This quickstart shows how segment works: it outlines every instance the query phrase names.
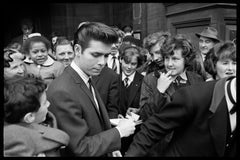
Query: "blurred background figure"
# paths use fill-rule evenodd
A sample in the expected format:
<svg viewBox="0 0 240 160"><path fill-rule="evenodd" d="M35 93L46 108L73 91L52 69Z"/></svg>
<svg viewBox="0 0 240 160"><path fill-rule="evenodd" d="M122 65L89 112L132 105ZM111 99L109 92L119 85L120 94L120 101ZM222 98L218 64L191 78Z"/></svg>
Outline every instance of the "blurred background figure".
<svg viewBox="0 0 240 160"><path fill-rule="evenodd" d="M140 47L142 46L141 43L141 41L133 36L133 27L130 25L125 25L122 29L124 33L123 42L124 43Z"/></svg>
<svg viewBox="0 0 240 160"><path fill-rule="evenodd" d="M120 74L121 66L120 68L119 58L120 54L119 53L119 49L122 44L122 41L124 36L124 32L117 27L115 26L113 27L112 27L116 32L118 36L118 41L112 45L111 52L109 56L108 57L107 63L106 65L111 69L118 74Z"/></svg>
<svg viewBox="0 0 240 160"><path fill-rule="evenodd" d="M23 43L27 40L29 35L33 32L33 28L34 29L32 20L29 18L25 18L21 20L20 25L22 33L23 34L19 36L14 38L13 39L11 43L15 43L15 42L21 45L22 47L23 45Z"/></svg>

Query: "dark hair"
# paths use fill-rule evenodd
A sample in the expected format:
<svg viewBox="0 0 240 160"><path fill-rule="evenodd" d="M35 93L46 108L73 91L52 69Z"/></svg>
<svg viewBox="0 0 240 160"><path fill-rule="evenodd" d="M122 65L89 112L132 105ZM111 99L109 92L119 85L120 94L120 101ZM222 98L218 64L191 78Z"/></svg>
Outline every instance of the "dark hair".
<svg viewBox="0 0 240 160"><path fill-rule="evenodd" d="M166 41L169 37L170 39L171 34L169 32L165 32L161 31L160 32L156 32L148 35L148 36L144 38L143 43L143 47L147 49L149 52L150 50L155 44L159 43L163 44L165 40Z"/></svg>
<svg viewBox="0 0 240 160"><path fill-rule="evenodd" d="M22 49L24 54L28 55L29 53L30 47L32 44L33 43L40 42L44 43L48 51L51 47L51 43L50 42L46 37L42 36L34 36L30 38L29 38L23 43L23 47Z"/></svg>
<svg viewBox="0 0 240 160"><path fill-rule="evenodd" d="M5 48L4 51L4 68L10 67L10 62L13 62L14 61L12 57L11 56L16 53L20 53L18 50L10 48ZM22 60L26 59L25 58L25 57L23 54Z"/></svg>
<svg viewBox="0 0 240 160"><path fill-rule="evenodd" d="M62 45L66 45L70 44L73 48L72 42L65 37L58 37L55 44L54 43L53 49L55 53L56 51L57 46Z"/></svg>
<svg viewBox="0 0 240 160"><path fill-rule="evenodd" d="M8 123L16 123L21 122L22 119L27 113L32 112L37 112L40 107L40 100L39 102L40 97L45 90L47 86L41 78L39 78L31 76L19 77L21 76L16 76L14 77L4 81L4 111L5 115L4 116L4 120Z"/></svg>
<svg viewBox="0 0 240 160"><path fill-rule="evenodd" d="M82 51L83 51L88 47L90 40L97 40L102 42L106 44L110 44L117 43L118 39L118 36L116 32L113 28L106 25L102 23L98 22L83 22L85 23L81 23L74 35L74 47L77 43L78 44L82 47Z"/></svg>
<svg viewBox="0 0 240 160"><path fill-rule="evenodd" d="M25 25L29 27L29 28L33 28L33 24L32 20L28 18L25 18L21 20L21 26Z"/></svg>
<svg viewBox="0 0 240 160"><path fill-rule="evenodd" d="M182 56L184 57L185 61L185 68L189 66L191 63L190 61L195 58L196 54L196 50L195 49L189 40L183 36L176 35L175 37L171 38L170 38L166 41L164 43L161 48L161 52L164 58L169 55L174 55L174 53L173 51L177 49L182 49Z"/></svg>
<svg viewBox="0 0 240 160"><path fill-rule="evenodd" d="M124 27L123 25L122 32L123 30L126 34L126 32L131 32L133 29L134 28L130 25L125 25Z"/></svg>
<svg viewBox="0 0 240 160"><path fill-rule="evenodd" d="M131 58L133 55L137 55L137 67L141 66L144 60L144 56L140 54L140 48L139 48L135 46L133 46L129 44L124 44L121 46L120 53L120 58L124 60L125 62L129 63L131 59ZM129 53L131 54L128 54Z"/></svg>
<svg viewBox="0 0 240 160"><path fill-rule="evenodd" d="M214 46L206 56L204 63L204 67L207 72L212 75L215 80L216 78L217 73L216 69L216 65L217 61L224 59L228 59L228 58L234 61L236 61L236 45L232 42L228 41L224 43L219 43Z"/></svg>

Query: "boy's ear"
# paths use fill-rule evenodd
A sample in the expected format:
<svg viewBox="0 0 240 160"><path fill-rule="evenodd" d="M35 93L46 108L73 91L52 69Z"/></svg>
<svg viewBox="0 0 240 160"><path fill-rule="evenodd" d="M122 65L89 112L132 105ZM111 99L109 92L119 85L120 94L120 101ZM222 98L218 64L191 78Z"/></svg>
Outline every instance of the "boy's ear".
<svg viewBox="0 0 240 160"><path fill-rule="evenodd" d="M35 119L35 114L31 112L30 112L26 114L23 119L25 121L23 122L29 123L33 123Z"/></svg>

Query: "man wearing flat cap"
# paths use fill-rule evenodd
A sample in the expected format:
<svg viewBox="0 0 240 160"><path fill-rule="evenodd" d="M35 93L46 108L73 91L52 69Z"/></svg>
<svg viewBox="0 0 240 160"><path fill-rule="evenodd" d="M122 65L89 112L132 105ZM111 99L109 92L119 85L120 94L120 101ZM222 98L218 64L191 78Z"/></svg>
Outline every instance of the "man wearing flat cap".
<svg viewBox="0 0 240 160"><path fill-rule="evenodd" d="M207 55L210 54L211 50L216 44L220 42L220 41L218 38L218 31L213 27L205 27L201 33L198 33L194 34L199 38L199 53L197 53L195 61L192 62L196 64L192 65L194 66L193 70L197 71L198 75L199 74L206 80L209 78L208 75L205 70L204 66L204 62Z"/></svg>

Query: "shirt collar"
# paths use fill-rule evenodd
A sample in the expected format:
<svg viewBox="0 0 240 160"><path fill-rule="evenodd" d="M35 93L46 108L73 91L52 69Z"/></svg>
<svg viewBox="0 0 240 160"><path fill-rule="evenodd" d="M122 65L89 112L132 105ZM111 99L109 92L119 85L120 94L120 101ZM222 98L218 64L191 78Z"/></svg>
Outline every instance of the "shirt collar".
<svg viewBox="0 0 240 160"><path fill-rule="evenodd" d="M187 81L188 79L187 80L186 70L183 71L185 72L182 72L179 76L183 79L181 80Z"/></svg>
<svg viewBox="0 0 240 160"><path fill-rule="evenodd" d="M128 80L129 84L133 81L136 71L134 73L127 77L130 79ZM124 80L127 76L123 73L122 74L122 80Z"/></svg>
<svg viewBox="0 0 240 160"><path fill-rule="evenodd" d="M119 56L119 52L117 52L114 56L118 58ZM110 59L112 59L113 55L111 54L109 54Z"/></svg>
<svg viewBox="0 0 240 160"><path fill-rule="evenodd" d="M206 55L201 53L201 57L202 57L204 63Z"/></svg>
<svg viewBox="0 0 240 160"><path fill-rule="evenodd" d="M54 64L52 63L56 62L49 56L48 55L47 60L40 66L50 66ZM24 62L29 63L35 63L30 59L31 58L27 56L24 61Z"/></svg>
<svg viewBox="0 0 240 160"><path fill-rule="evenodd" d="M83 80L86 85L88 86L88 81L90 77L91 76L89 76L82 71L73 60L70 65L78 74Z"/></svg>

